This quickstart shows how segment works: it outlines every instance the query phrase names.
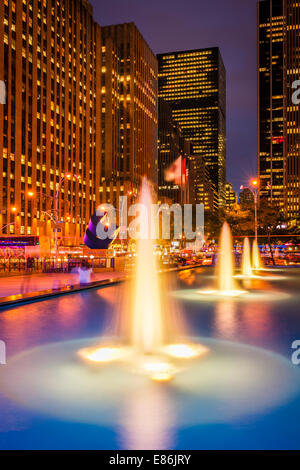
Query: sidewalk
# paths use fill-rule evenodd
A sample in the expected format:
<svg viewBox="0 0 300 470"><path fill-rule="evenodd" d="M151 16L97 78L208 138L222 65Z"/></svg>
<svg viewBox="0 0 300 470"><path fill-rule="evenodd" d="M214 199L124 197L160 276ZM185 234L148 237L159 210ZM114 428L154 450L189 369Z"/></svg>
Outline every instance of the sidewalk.
<svg viewBox="0 0 300 470"><path fill-rule="evenodd" d="M0 297L4 297L32 292L36 292L54 288L58 286L63 287L69 285L78 284L78 273L41 273L39 274L29 274L16 276L2 277L0 279ZM125 276L124 272L114 271L116 272L109 272L93 273L91 281L102 281L108 279L119 278Z"/></svg>

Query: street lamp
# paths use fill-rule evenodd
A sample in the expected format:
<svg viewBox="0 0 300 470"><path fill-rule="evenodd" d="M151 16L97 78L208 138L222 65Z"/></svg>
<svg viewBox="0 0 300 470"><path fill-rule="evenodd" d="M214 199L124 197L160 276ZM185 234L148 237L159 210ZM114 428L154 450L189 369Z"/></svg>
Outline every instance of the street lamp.
<svg viewBox="0 0 300 470"><path fill-rule="evenodd" d="M254 201L255 219L255 238L257 242L258 230L258 202L259 184L259 180L257 179L252 179L250 182L250 184L251 188L248 188L252 193L254 196ZM246 189L246 187L242 185L240 188L241 190Z"/></svg>
<svg viewBox="0 0 300 470"><path fill-rule="evenodd" d="M72 176L74 176L78 181L81 177L77 175L71 175L73 174L69 172L63 175L60 180L57 186L56 192L54 198L55 203L54 214L55 220L54 218L55 228L55 267L57 267L58 251L58 237L57 233L58 233L57 225L59 222L59 202L60 190L63 182L66 177L69 181L70 180Z"/></svg>
<svg viewBox="0 0 300 470"><path fill-rule="evenodd" d="M42 192L35 193L30 189L27 194L30 199L36 195L34 194L42 194L43 196L51 198L54 202L54 211L53 215L47 212L43 211L51 219L55 226L55 267L57 267L58 251L58 229L57 227L60 222L59 219L59 200L61 187L64 180L66 179L70 180L74 176L78 180L80 179L80 176L76 174L74 175L70 172L66 172L61 178L58 184L57 183L56 191L54 196L47 195Z"/></svg>
<svg viewBox="0 0 300 470"><path fill-rule="evenodd" d="M257 210L258 197L259 183L257 179L253 179L251 182L252 187L253 189L252 191L254 195L254 200L255 218L255 239L257 242L258 229Z"/></svg>

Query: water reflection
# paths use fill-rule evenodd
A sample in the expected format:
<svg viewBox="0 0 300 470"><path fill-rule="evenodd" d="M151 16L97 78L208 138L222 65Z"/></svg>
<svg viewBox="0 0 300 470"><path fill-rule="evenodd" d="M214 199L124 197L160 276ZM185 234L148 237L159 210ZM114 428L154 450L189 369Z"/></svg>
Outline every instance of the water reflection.
<svg viewBox="0 0 300 470"><path fill-rule="evenodd" d="M33 346L42 344L47 342L70 339L83 334L92 330L100 335L103 328L103 324L108 323L114 319L112 306L103 298L102 301L98 299L97 291L88 291L90 292L58 296L45 301L26 304L0 312L0 339L5 341L7 345L7 352L8 356L14 353L25 350ZM106 288L106 295L113 295L117 296L117 292L109 293L111 288ZM110 311L110 315L106 314Z"/></svg>
<svg viewBox="0 0 300 470"><path fill-rule="evenodd" d="M178 373L170 383L153 383L146 375L133 373L123 362L91 367L75 359L79 348L92 346L94 340L80 340L58 343L35 348L11 359L8 366L0 370L1 392L11 400L30 410L52 416L59 420L100 425L108 424L121 433L122 446L129 448L173 448L176 429L196 424L221 423L242 423L247 419L269 411L293 400L300 392L300 381L299 370L283 357L252 346L225 341L196 338L197 342L209 348L209 354L192 361Z"/></svg>
<svg viewBox="0 0 300 470"><path fill-rule="evenodd" d="M254 304L245 304L241 306L242 315L241 316L241 324L242 330L247 332L247 336L254 339L263 337L267 339L274 326L269 305L265 303L256 303Z"/></svg>
<svg viewBox="0 0 300 470"><path fill-rule="evenodd" d="M233 338L237 331L238 326L237 317L236 319L237 313L237 304L231 301L223 301L225 302L220 302L216 304L215 323L215 330L217 335L227 339Z"/></svg>
<svg viewBox="0 0 300 470"><path fill-rule="evenodd" d="M121 442L122 448L139 450L160 449L168 449L174 447L174 433L175 425L174 418L175 412L171 398L168 393L167 389L159 384L151 383L147 388L135 390L126 401L121 413L120 424Z"/></svg>
<svg viewBox="0 0 300 470"><path fill-rule="evenodd" d="M216 303L214 319L214 329L216 336L228 339L247 338L247 340L257 339L263 337L267 339L274 325L271 314L270 307L267 303L244 303L238 304L232 301L225 301Z"/></svg>
<svg viewBox="0 0 300 470"><path fill-rule="evenodd" d="M186 270L178 272L178 276L179 280L186 285L190 286L194 284L196 276L195 277L195 272L192 270Z"/></svg>

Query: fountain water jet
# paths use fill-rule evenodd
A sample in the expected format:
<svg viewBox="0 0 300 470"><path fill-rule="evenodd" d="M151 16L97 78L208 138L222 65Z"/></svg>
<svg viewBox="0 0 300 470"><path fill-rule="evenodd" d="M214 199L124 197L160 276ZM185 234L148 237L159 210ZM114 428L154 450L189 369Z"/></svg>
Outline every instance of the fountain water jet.
<svg viewBox="0 0 300 470"><path fill-rule="evenodd" d="M256 238L253 243L252 252L253 263L253 267L255 270L259 270L263 268L260 254L258 244Z"/></svg>
<svg viewBox="0 0 300 470"><path fill-rule="evenodd" d="M236 283L234 279L234 268L233 247L231 231L229 226L226 221L223 225L220 238L220 248L219 253L217 270L218 284L218 290L202 290L198 291L199 294L203 295L213 295L219 297L233 297L240 296L246 292L242 290L238 290Z"/></svg>
<svg viewBox="0 0 300 470"><path fill-rule="evenodd" d="M249 239L247 236L244 240L243 254L242 263L242 273L244 277L251 277L252 275L251 256L251 252Z"/></svg>
<svg viewBox="0 0 300 470"><path fill-rule="evenodd" d="M162 312L161 289L158 277L158 269L153 251L153 242L150 231L150 223L148 223L148 233L145 239L139 238L137 241L137 262L133 287L133 296L134 301L132 317L132 345L141 353L152 353L163 347L164 339ZM148 222L150 219L152 199L150 187L145 178L143 180L139 202L147 209L148 217Z"/></svg>
<svg viewBox="0 0 300 470"><path fill-rule="evenodd" d="M233 251L232 240L231 232L228 224L225 222L222 227L220 243L219 261L218 268L218 281L219 291L224 292L231 292L236 290L235 282L233 277L234 271L234 263L232 251Z"/></svg>
<svg viewBox="0 0 300 470"><path fill-rule="evenodd" d="M123 314L129 324L129 332L125 332L128 339L126 346L106 345L94 348L84 348L77 352L80 358L89 363L100 363L117 362L129 365L132 371L149 375L153 381L165 382L170 380L183 368L186 361L198 358L209 350L205 347L200 345L174 342L174 338L179 336L178 331L174 332L174 320L170 322L170 301L165 294L154 254L154 242L151 237L151 225L150 221L152 204L151 188L144 177L142 184L139 200L139 204L143 207L143 218L140 213L140 229L137 242L136 265L132 284L131 297Z"/></svg>

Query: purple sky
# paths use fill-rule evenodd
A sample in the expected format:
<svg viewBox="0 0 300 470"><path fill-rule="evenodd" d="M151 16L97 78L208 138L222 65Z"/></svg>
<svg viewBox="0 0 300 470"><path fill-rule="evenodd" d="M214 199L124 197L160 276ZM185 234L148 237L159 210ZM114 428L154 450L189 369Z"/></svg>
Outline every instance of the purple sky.
<svg viewBox="0 0 300 470"><path fill-rule="evenodd" d="M247 183L250 177L256 174L256 34L256 0L89 0L94 8L94 18L101 25L115 24L133 21L136 25L152 49L154 53L161 53L175 51L219 46L227 72L227 179L232 182L237 190L241 184Z"/></svg>

